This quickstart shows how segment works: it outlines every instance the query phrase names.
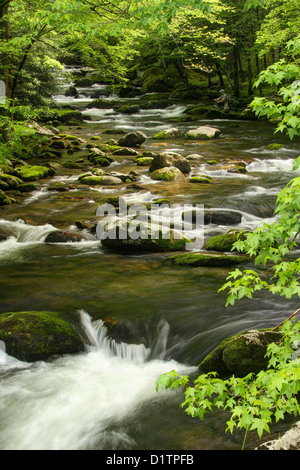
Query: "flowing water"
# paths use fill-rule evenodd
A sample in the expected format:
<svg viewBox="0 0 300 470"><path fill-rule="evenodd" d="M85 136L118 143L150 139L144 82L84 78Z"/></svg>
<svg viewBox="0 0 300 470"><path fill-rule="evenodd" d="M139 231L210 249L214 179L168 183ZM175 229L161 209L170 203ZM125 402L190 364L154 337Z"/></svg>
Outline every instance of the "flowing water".
<svg viewBox="0 0 300 470"><path fill-rule="evenodd" d="M266 122L217 120L174 124L171 119L181 116L187 104L176 103L166 109L142 111L135 115L121 115L110 109L87 109L83 112L89 119L78 129L71 128L69 132L87 138L99 134L106 128L144 131L148 138L142 149L156 151L169 149L185 156L196 153L218 161L225 158L242 159L247 163L247 174L230 173L225 167L193 163L193 173L212 175L212 185L194 185L186 181L178 183L157 183L149 178L148 169L138 167L141 174L138 182L129 189L125 184L118 188L83 188L76 179L83 171L63 168L53 178L40 181L38 190L25 197L22 204L1 208L0 227L11 235L7 240L0 243L1 281L1 299L0 312L31 310L47 310L67 312L88 339L85 353L32 364L21 362L2 353L0 357L0 449L61 449L154 450L241 449L243 435L238 432L232 436L225 432L227 415L221 412L209 416L202 422L188 418L179 406L182 396L180 392L156 392L155 383L160 374L174 369L181 373L193 374L203 357L225 338L248 329L274 326L298 308L296 301L287 301L262 294L251 300L242 300L233 307L225 308L225 295L216 293L226 279L229 269L176 267L163 263L164 254L119 255L104 249L97 238L87 233L87 239L78 243L44 244L47 234L59 228L76 230L75 221L93 219L100 199L107 194L126 195L131 202L151 202L160 197L167 197L172 203L202 204L206 207L236 211L242 215L241 223L234 227L252 229L261 223L272 221L277 194L291 178L293 159L299 155L300 144L273 133L273 127ZM205 124L221 129L221 136L213 141L195 141L177 140L162 143L150 139L155 132L175 126L186 130ZM91 101L90 93L96 89L105 90L103 84L89 89L80 89L79 99L56 97L59 104L84 105ZM109 339L104 322L106 318L124 323L125 337L119 342ZM110 169L124 173L137 168L132 157L117 157ZM207 225L204 236L225 232L232 226ZM64 182L70 188L63 193L48 190L52 182ZM284 143L284 149L273 151L267 150L265 146L274 142ZM245 447L254 448L259 442L251 432ZM265 439L274 438L285 428L281 423ZM76 157L65 156L63 160L81 158L76 153Z"/></svg>

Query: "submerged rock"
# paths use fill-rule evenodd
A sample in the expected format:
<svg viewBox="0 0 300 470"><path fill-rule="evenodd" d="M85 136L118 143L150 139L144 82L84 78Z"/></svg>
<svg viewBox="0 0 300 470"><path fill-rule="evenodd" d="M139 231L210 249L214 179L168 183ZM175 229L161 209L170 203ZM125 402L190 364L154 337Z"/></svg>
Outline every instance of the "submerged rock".
<svg viewBox="0 0 300 470"><path fill-rule="evenodd" d="M195 176L191 177L189 181L192 183L197 184L208 184L212 183L212 181L211 177L205 175Z"/></svg>
<svg viewBox="0 0 300 470"><path fill-rule="evenodd" d="M83 342L79 335L72 324L65 320L63 314L52 312L27 311L23 312L10 312L0 314L0 340L5 342L6 353L20 360L30 362L45 360L54 355L73 354L84 350Z"/></svg>
<svg viewBox="0 0 300 470"><path fill-rule="evenodd" d="M193 253L174 255L167 258L166 261L176 265L198 267L228 267L243 263L243 262L248 261L248 258L243 256L237 255L226 255L222 254L218 255L204 252L193 252Z"/></svg>
<svg viewBox="0 0 300 470"><path fill-rule="evenodd" d="M236 225L241 223L242 219L242 215L241 213L228 210L205 210L204 215L204 222L207 226L207 224L226 225Z"/></svg>
<svg viewBox="0 0 300 470"><path fill-rule="evenodd" d="M46 243L56 243L79 242L83 240L86 240L86 237L80 234L71 232L63 231L55 230L57 231L50 232L46 237L44 241Z"/></svg>
<svg viewBox="0 0 300 470"><path fill-rule="evenodd" d="M225 340L208 355L199 365L199 369L204 372L217 372L220 374L226 374L230 373L239 376L244 376L251 372L257 373L266 368L268 364L268 358L265 357L268 345L274 342L279 343L282 338L282 333L278 331L269 330L251 330L244 332Z"/></svg>

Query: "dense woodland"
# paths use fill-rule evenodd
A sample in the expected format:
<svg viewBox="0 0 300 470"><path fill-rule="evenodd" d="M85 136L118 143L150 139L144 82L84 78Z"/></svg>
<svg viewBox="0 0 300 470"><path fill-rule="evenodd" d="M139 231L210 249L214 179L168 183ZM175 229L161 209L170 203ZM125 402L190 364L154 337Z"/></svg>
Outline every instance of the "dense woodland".
<svg viewBox="0 0 300 470"><path fill-rule="evenodd" d="M223 88L246 106L254 96L272 97L270 104L260 100L255 107L262 103L268 107L268 118L271 112L277 117L274 106L289 97L288 87L299 77L299 17L297 13L297 1L257 0L222 1L218 0L202 1L169 0L145 2L127 1L67 1L35 2L4 0L0 2L1 58L0 78L6 83L6 106L2 108L2 144L12 137L9 133L9 119L31 118L37 113L33 110L54 106L51 99L59 84L59 72L63 64L74 63L92 67L95 71L94 77L86 78L85 83L91 83L96 80L110 84L119 91L128 92L131 85L141 86L143 91L161 91L171 88L180 98L200 96L209 89L217 90ZM298 128L297 117L291 114L287 126L293 134ZM280 88L283 84L286 88L283 97Z"/></svg>
<svg viewBox="0 0 300 470"><path fill-rule="evenodd" d="M0 0L0 78L4 84L5 94L1 101L0 130L0 161L21 157L30 160L30 154L23 137L29 133L28 124L33 121L47 125L55 115L55 104L52 97L59 91L61 77L66 74L65 65L82 65L85 71L66 77L78 86L88 86L98 83L108 84L111 91L125 98L151 92L168 92L181 101L192 99L196 101L204 96L215 98L222 87L232 96L237 110L250 109L255 117L274 121L275 132L287 134L290 140L298 140L300 132L300 21L298 0L71 0L42 1L16 0ZM271 366L280 365L276 374L263 373L253 380L252 375L240 381L233 379L227 383L207 376L200 378L195 389L188 388L185 405L189 414L202 418L211 407L208 403L212 395L218 394L214 407L230 408L233 415L227 426L231 432L235 426L249 430L256 429L260 437L274 414L277 421L287 413L299 414L299 404L296 398L300 388L299 367L288 360L292 342L299 339L299 323L285 328L289 349L270 351ZM280 219L270 226L261 227L236 243L235 248L250 255L257 266L272 263L273 275L267 280L254 270L242 271L238 269L231 273L222 289L228 291L228 305L244 297L251 298L256 291L265 290L289 299L293 296L300 296L300 259L285 258L294 250L300 230L300 177L296 177L278 196L277 209ZM166 388L186 385L187 380L174 375L161 378L160 384ZM300 160L296 159L294 168L299 168Z"/></svg>

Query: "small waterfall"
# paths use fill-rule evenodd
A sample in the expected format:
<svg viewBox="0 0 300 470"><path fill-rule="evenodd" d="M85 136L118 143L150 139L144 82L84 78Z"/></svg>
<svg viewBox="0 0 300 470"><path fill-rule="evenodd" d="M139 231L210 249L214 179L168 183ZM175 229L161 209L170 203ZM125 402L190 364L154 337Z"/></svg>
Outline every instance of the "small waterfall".
<svg viewBox="0 0 300 470"><path fill-rule="evenodd" d="M130 423L132 416L139 416L141 408L146 411L163 400L172 399L172 395L164 392L157 393L155 383L159 375L174 369L180 373L193 373L196 368L168 359L161 359L166 348L169 332L169 325L163 321L158 324L159 329L151 351L155 358L149 357L150 350L143 345L132 345L124 343L117 343L109 338L106 328L101 320L92 322L90 317L84 310L80 311L81 326L89 344L84 353L64 356L49 362L40 362L33 365L24 363L12 364L7 361L6 367L0 367L0 421L1 425L0 442L0 450L84 450L95 449L99 450L136 448L139 435ZM147 428L147 432L153 432Z"/></svg>
<svg viewBox="0 0 300 470"><path fill-rule="evenodd" d="M52 231L57 230L52 224L47 224L39 226L35 226L25 223L23 220L9 221L0 218L0 228L3 232L9 236L13 237L20 243L35 242L39 242L43 241L47 234Z"/></svg>
<svg viewBox="0 0 300 470"><path fill-rule="evenodd" d="M107 328L102 320L97 320L92 322L91 318L84 310L80 310L79 312L82 328L88 341L86 348L87 352L100 351L107 357L117 357L136 364L141 364L150 359L157 359L164 360L166 356L170 329L169 325L165 320L161 319L158 324L157 329L157 333L151 343L151 347L147 347L143 344L130 344L123 342L118 342L114 339L109 337Z"/></svg>

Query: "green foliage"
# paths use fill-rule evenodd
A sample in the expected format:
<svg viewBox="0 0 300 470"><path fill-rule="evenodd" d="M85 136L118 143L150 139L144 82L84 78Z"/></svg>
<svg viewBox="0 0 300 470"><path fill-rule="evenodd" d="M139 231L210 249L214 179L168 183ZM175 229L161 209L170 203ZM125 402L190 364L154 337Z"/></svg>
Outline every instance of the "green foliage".
<svg viewBox="0 0 300 470"><path fill-rule="evenodd" d="M156 384L156 389L175 389L181 387L185 388L184 394L185 398L181 406L190 417L199 417L202 421L207 413L219 410L224 410L230 414L227 424L226 431L233 432L235 428L250 431L256 431L260 439L264 431L270 432L270 426L273 421L277 422L289 414L297 416L300 412L300 406L297 399L297 395L300 391L300 364L299 351L294 351L300 343L300 322L293 322L288 319L280 329L283 333L283 340L278 346L274 343L270 344L267 351L269 361L267 369L255 374L251 373L243 378L232 376L224 381L213 372L200 375L191 386L187 376L182 376L174 371L161 375Z"/></svg>

